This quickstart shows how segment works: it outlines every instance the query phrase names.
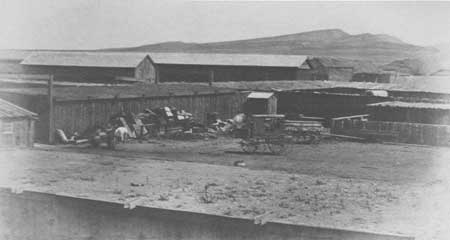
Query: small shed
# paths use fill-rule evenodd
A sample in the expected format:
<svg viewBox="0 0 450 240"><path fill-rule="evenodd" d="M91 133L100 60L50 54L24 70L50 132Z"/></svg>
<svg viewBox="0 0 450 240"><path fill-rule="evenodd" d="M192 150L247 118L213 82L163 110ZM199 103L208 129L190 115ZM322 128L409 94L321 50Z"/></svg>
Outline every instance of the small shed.
<svg viewBox="0 0 450 240"><path fill-rule="evenodd" d="M37 120L37 114L20 107L2 99L0 99L0 146L25 146L32 147L34 142L35 129L35 120Z"/></svg>
<svg viewBox="0 0 450 240"><path fill-rule="evenodd" d="M276 114L277 112L277 99L276 95L272 92L251 92L247 97L247 99L244 106L244 111L248 114Z"/></svg>

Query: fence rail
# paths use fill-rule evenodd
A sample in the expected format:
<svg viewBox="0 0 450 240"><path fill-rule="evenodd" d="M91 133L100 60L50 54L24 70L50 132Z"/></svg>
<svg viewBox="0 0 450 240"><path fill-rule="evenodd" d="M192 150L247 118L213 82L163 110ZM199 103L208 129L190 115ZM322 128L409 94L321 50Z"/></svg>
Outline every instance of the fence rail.
<svg viewBox="0 0 450 240"><path fill-rule="evenodd" d="M375 121L370 121L352 116L347 117L333 118L332 123L331 133L336 134L340 134L352 136L370 138L378 140L425 145L444 146L450 146L450 125L442 125L413 123L397 122Z"/></svg>

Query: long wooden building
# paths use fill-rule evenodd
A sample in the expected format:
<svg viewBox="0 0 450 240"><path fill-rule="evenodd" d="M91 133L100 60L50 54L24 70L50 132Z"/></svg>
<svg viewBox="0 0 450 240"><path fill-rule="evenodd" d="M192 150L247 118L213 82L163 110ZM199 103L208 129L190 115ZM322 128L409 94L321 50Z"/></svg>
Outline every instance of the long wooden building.
<svg viewBox="0 0 450 240"><path fill-rule="evenodd" d="M10 89L4 88L0 89L0 97L39 114L39 120L36 124L36 140L40 142L51 142L55 129L60 129L69 134L76 132L81 134L94 126L107 123L111 116L122 111L126 112L137 113L141 112L148 108L171 106L190 112L197 121L205 123L207 112L218 112L221 119L230 118L241 111L241 107L247 96L235 90L192 84L137 84L129 86L92 86L70 87L54 87L53 92L53 113L50 117L49 108L49 101L46 88L22 88Z"/></svg>
<svg viewBox="0 0 450 240"><path fill-rule="evenodd" d="M232 54L178 53L149 53L149 55L158 66L159 82L218 82L241 81L257 81L286 79L293 80L309 78L308 71L309 67L303 63L307 60L307 56L299 55L273 55L251 54Z"/></svg>
<svg viewBox="0 0 450 240"><path fill-rule="evenodd" d="M38 52L30 54L21 63L25 72L32 74L48 74L55 75L56 80L64 81L85 82L101 82L110 83L128 81L127 80L152 83L156 81L156 72L154 64L148 55L144 54L108 53L82 52Z"/></svg>
<svg viewBox="0 0 450 240"><path fill-rule="evenodd" d="M252 81L284 79L293 80L310 78L308 70L309 66L304 64L307 57L302 55L266 55L244 54L166 53L132 53L122 52L118 53L92 52L36 52L26 57L20 64L26 73L41 74L54 74L58 78L67 81L71 78L76 81L93 82L113 82L130 78L140 81L153 83L158 82L213 82L236 81Z"/></svg>

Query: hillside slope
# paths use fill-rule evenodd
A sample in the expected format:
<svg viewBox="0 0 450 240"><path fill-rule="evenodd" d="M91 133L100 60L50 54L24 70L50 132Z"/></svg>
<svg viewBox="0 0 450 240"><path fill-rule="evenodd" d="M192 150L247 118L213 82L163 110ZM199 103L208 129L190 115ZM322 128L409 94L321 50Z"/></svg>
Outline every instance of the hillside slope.
<svg viewBox="0 0 450 240"><path fill-rule="evenodd" d="M369 33L354 35L349 34L339 29L329 29L270 37L232 41L205 43L167 42L126 48L103 49L99 51L128 51L151 52L184 52L247 53L284 54L293 54L336 57L346 58L360 60L369 60L379 65L388 63L398 59L413 58L431 55L437 52L436 48L418 46L406 43L392 36L381 34L371 34Z"/></svg>

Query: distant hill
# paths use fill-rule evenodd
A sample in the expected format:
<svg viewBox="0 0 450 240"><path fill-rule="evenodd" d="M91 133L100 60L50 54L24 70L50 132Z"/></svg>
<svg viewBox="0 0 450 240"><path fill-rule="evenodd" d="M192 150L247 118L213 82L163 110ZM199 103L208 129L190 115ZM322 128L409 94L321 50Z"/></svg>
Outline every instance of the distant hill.
<svg viewBox="0 0 450 240"><path fill-rule="evenodd" d="M370 61L378 65L386 64L396 60L408 58L415 58L435 54L438 50L431 47L424 47L406 43L395 37L383 34L372 34L368 33L353 35L347 33L339 29L329 29L285 35L233 41L205 43L166 42L139 46L138 47L102 49L99 51L126 51L149 52L182 52L215 53L254 53L277 54L294 54L336 57L359 60L363 60Z"/></svg>

